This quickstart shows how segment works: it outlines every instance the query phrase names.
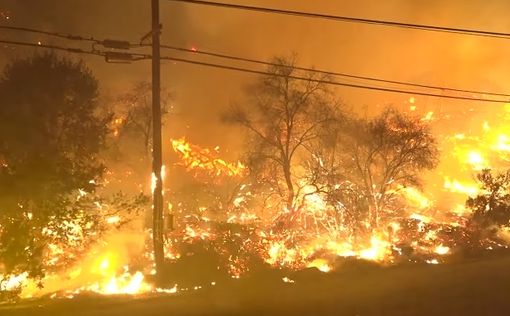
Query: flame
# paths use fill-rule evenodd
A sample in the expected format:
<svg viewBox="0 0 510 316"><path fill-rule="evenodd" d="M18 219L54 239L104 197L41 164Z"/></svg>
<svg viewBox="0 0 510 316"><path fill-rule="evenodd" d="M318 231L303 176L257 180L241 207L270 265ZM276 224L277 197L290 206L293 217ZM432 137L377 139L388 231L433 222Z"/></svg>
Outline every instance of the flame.
<svg viewBox="0 0 510 316"><path fill-rule="evenodd" d="M392 247L388 241L384 240L377 236L372 236L371 241L371 247L367 249L362 250L360 253L360 258L368 260L379 261L386 259L391 253L390 247Z"/></svg>
<svg viewBox="0 0 510 316"><path fill-rule="evenodd" d="M456 204L450 212L436 215L428 214L437 205L432 194L426 193L415 187L397 187L395 191L403 198L406 210L413 211L408 215L386 221L379 230L373 230L369 236L356 241L348 236L349 227L331 215L335 213L321 194L313 193L314 189L304 186L301 193L305 198L300 214L296 219L294 232L273 232L271 226L263 227L264 219L246 209L237 214L230 214L225 220L226 222L244 224L257 222L257 251L267 263L273 266L300 269L307 267L315 267L322 271L331 271L334 266L334 259L340 257L352 257L384 263L392 263L395 257L403 254L400 244L407 243L416 251L424 254L444 256L450 254L452 244L447 245L440 234L443 229L449 227L460 227L465 225L461 218L470 214L463 204ZM174 148L180 155L186 169L195 174L199 171L203 176L216 177L239 177L243 172L230 172L231 168L240 164L230 164L218 158L213 151L194 146L182 140L173 142ZM456 133L446 139L453 140L455 156L466 171L473 172L489 165L489 155L475 142L472 147L463 145L463 141L472 141L472 136L460 133ZM480 190L474 179L462 180L457 178L457 172L443 177L443 185L438 188L447 192L459 194L464 201L467 195L476 195ZM212 229L186 224L183 230L183 240L213 240L219 237ZM240 194L231 201L235 207L242 208L249 195ZM234 269L231 263L230 269L235 277L242 275L243 269ZM288 215L290 211L284 208L276 211L276 215ZM502 148L506 138L498 137L497 147ZM434 113L429 111L423 120L432 120ZM485 123L483 128L492 132L494 128ZM427 259L430 264L440 263L438 259ZM409 226L406 221L410 221L416 226ZM203 223L211 221L208 217ZM180 256L173 253L174 258Z"/></svg>
<svg viewBox="0 0 510 316"><path fill-rule="evenodd" d="M440 255L445 255L449 253L450 252L450 248L442 245L442 244L438 246L434 249L434 252Z"/></svg>
<svg viewBox="0 0 510 316"><path fill-rule="evenodd" d="M0 290L7 291L12 291L23 285L28 279L28 274L29 273L25 272L18 275L13 275L9 277L2 275L0 275Z"/></svg>
<svg viewBox="0 0 510 316"><path fill-rule="evenodd" d="M396 262L399 256L406 256L406 247L423 257L422 261L432 264L441 264L449 254L455 253L456 241L443 236L453 228L464 227L470 213L465 204L466 197L480 194L480 188L473 176L482 169L504 166L510 152L510 130L505 123L484 120L479 122L478 132L464 132L454 131L445 135L442 145L445 155L442 166L430 176L431 181L423 188L411 186L397 186L394 192L402 206L397 210L388 210L378 226L373 228L369 223L357 222L358 227L344 218L346 213L331 206L326 197L308 186L302 186L299 197L304 203L295 215L288 209L270 203L270 214L262 214L248 208L249 201L257 197L249 190L249 184L241 185L239 191L232 197L228 206L218 209L201 206L191 214L183 214L175 231L167 238L166 259L175 261L186 256L175 245L181 243L207 242L215 245L223 260L224 269L234 278L241 278L250 268L240 255L228 252L225 242L243 236L239 246L241 253L255 254L273 267L293 269L314 268L326 273L332 271L339 265L334 262L340 258L350 257L386 264ZM147 280L147 276L153 273L152 257L142 245L136 256L128 252L132 248L125 240L133 239L142 244L150 233L132 232L112 240L103 237L98 243L97 249L92 249L79 264L47 276L44 281L45 290L38 289L37 284L30 281L27 273L11 276L0 276L0 289L13 290L22 285L24 298L55 292L70 297L83 292L93 292L105 295L155 293L177 293L177 285L169 289L156 288ZM219 147L208 149L191 144L183 138L171 141L173 149L182 161L179 165L196 178L217 184L221 184L230 179L242 181L248 173L247 167L239 161L229 162L220 158ZM47 262L53 265L59 264L66 252L65 245L53 244L49 247ZM220 231L218 223L250 227L250 234L247 238L236 230ZM285 229L277 229L274 224L275 218L294 215L292 226ZM130 259L141 254L149 259L142 269L131 268ZM422 120L437 124L441 119L441 114L431 111L422 116ZM108 225L116 226L124 220L121 215L112 215L103 219ZM412 97L409 101L411 111L419 112ZM448 205L437 198L444 194L451 200ZM510 240L510 232L501 229L500 235ZM80 238L85 238L77 225L73 231ZM364 233L355 238L351 232L356 228ZM174 208L176 213L181 206L169 204L169 209ZM154 190L156 177L152 174L152 189ZM282 278L283 282L294 283L290 278ZM44 234L57 234L47 228ZM79 198L85 197L86 192L79 192ZM32 217L31 212L26 212L27 218ZM165 177L165 167L160 171Z"/></svg>
<svg viewBox="0 0 510 316"><path fill-rule="evenodd" d="M157 177L155 173L151 173L151 191L153 195L156 188L158 178ZM162 165L161 170L161 179L162 181L165 179L166 173L166 166L164 165Z"/></svg>
<svg viewBox="0 0 510 316"><path fill-rule="evenodd" d="M324 259L316 259L310 263L307 267L311 268L314 267L318 269L320 271L326 273L331 271L332 269L332 267L330 266L328 261Z"/></svg>
<svg viewBox="0 0 510 316"><path fill-rule="evenodd" d="M474 170L481 170L488 167L488 164L486 160L479 151L472 150L467 153L467 156L466 161L470 164L471 164Z"/></svg>
<svg viewBox="0 0 510 316"><path fill-rule="evenodd" d="M145 234L131 232L112 235L105 239L88 253L80 262L62 271L48 273L42 280L44 287L40 289L38 281L28 278L28 273L12 276L0 276L0 290L14 290L19 287L21 291L20 296L24 298L35 297L52 293L52 297L73 297L81 293L90 292L106 295L130 294L131 295L153 292L157 289L145 279L148 273L131 269L128 263L131 257L130 253L139 253L144 251L144 244ZM59 257L66 255L59 245L51 245L50 249L53 249L48 258L49 262L59 261Z"/></svg>
<svg viewBox="0 0 510 316"><path fill-rule="evenodd" d="M401 193L410 204L420 209L426 209L432 207L434 203L433 202L430 198L426 197L421 191L416 188L412 187L400 187Z"/></svg>
<svg viewBox="0 0 510 316"><path fill-rule="evenodd" d="M111 216L110 216L106 218L106 222L109 224L116 224L120 223L122 218L118 215L113 215Z"/></svg>
<svg viewBox="0 0 510 316"><path fill-rule="evenodd" d="M449 191L452 192L457 193L461 193L469 196L473 196L477 194L479 191L479 185L473 182L469 183L461 183L460 181L456 180L452 180L448 177L445 177L444 184L444 188Z"/></svg>
<svg viewBox="0 0 510 316"><path fill-rule="evenodd" d="M77 291L88 291L106 295L133 294L137 294L149 292L153 290L153 286L145 282L145 277L142 272L138 271L133 274L126 272L118 276L114 276L107 280L103 282L98 282L80 289Z"/></svg>
<svg viewBox="0 0 510 316"><path fill-rule="evenodd" d="M229 163L222 159L215 157L218 155L207 149L203 149L195 145L189 144L184 138L176 140L172 140L172 145L175 152L179 154L182 161L187 170L196 172L196 174L202 174L211 177L219 177L223 176L232 177L240 177L246 174L246 167L241 162L233 163Z"/></svg>

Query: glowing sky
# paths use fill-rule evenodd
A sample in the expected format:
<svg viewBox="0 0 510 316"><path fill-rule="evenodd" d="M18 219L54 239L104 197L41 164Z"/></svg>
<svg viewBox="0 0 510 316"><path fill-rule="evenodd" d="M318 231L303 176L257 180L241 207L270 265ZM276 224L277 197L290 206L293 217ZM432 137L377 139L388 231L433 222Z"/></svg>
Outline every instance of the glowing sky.
<svg viewBox="0 0 510 316"><path fill-rule="evenodd" d="M510 71L510 40L477 37L299 18L179 4L161 0L161 15L164 29L162 39L163 43L261 59L267 59L276 54L288 54L296 52L302 65L368 76L470 89L506 92L510 90L506 79ZM246 1L235 0L239 3L367 18L506 32L510 30L510 21L507 15L510 10L510 2L505 0L408 1L404 0L369 1L310 0ZM39 0L35 1L1 0L0 11L10 11L11 19L4 22L10 25L31 27L104 38L118 38L137 42L150 28L150 14L149 1L135 0ZM218 115L226 106L241 99L243 85L254 79L253 75L165 62L162 69L163 83L172 89L180 116L170 121L167 127L171 135L180 136L186 134L196 141L208 145L226 145L238 139L237 134L219 124ZM84 57L100 81L105 95L114 95L136 81L149 79L150 63L145 62L129 65L107 65L100 57ZM368 111L390 103L402 106L410 96L339 88L338 95L349 107ZM484 109L492 105L434 99L430 97L417 98L416 103L420 111L470 108ZM31 49L3 47L0 51L0 64ZM49 41L43 38L2 31L2 38Z"/></svg>

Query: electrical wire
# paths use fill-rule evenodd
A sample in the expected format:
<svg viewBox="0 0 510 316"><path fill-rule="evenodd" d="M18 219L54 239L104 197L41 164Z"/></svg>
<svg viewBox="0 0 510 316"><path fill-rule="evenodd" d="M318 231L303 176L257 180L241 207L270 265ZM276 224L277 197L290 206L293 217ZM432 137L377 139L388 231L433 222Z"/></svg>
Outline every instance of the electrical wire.
<svg viewBox="0 0 510 316"><path fill-rule="evenodd" d="M93 51L87 51L82 49L76 48L71 48L55 45L46 44L38 43L31 43L16 41L0 39L0 43L4 44L22 46L42 48L58 50L63 51L80 54L87 54L92 55L105 56L105 52Z"/></svg>
<svg viewBox="0 0 510 316"><path fill-rule="evenodd" d="M505 38L510 38L510 33L488 31L484 30L468 29L419 24L390 21L371 19L359 18L327 14L323 14L300 11L279 9L264 7L243 5L237 4L198 0L167 0L172 2L185 3L199 5L211 6L231 9L235 9L266 13L285 15L296 16L308 18L313 18L355 23L360 23L385 26L422 30L427 31L442 32L486 37Z"/></svg>
<svg viewBox="0 0 510 316"><path fill-rule="evenodd" d="M474 94L491 96L506 97L510 98L510 94L498 93L493 92L454 88L439 86L409 82L386 79L368 76L363 76L339 72L329 71L305 67L295 66L295 69L308 72L313 72L327 75L385 83L414 87L438 90L444 92L449 91L454 92ZM199 50L195 49L190 49L168 45L161 45L161 48L221 58L258 64L268 66L279 66L278 64L255 59L248 58ZM0 26L0 29L6 29L26 32L30 32L63 38L71 40L95 42L94 43L98 44L104 43L109 40L99 40L92 37L84 37L76 35L30 28L24 27L4 26ZM129 60L135 61L145 59L147 55L141 54L130 54L133 58ZM133 43L129 45L134 48L138 47L151 46L147 44L135 44ZM67 50L67 48L59 49L63 47L52 46L46 48L51 48L63 50ZM87 52L77 49L70 49L80 52ZM195 1L193 0L183 0L184 2ZM44 46L37 44L38 48ZM102 57L106 54L102 52ZM215 3L211 2L204 1L208 3ZM129 54L124 55L128 56Z"/></svg>
<svg viewBox="0 0 510 316"><path fill-rule="evenodd" d="M336 76L357 79L401 85L446 91L475 94L493 96L498 96L510 98L510 94L498 93L493 92L462 89L439 86L400 81L392 80L374 77L355 75L351 74L317 69L297 66L293 66L293 68L302 71L318 73L326 75ZM258 64L268 66L281 66L275 63L254 59L241 57L230 55L195 49L191 49L167 45L161 45L161 48L170 49L172 50L221 58Z"/></svg>
<svg viewBox="0 0 510 316"><path fill-rule="evenodd" d="M97 40L91 37L84 37L76 35L61 33L57 32L53 32L42 30L31 28L24 27L10 26L0 25L0 29L4 29L8 30L17 31L28 32L33 33L62 38L70 40L80 41L97 42L99 42Z"/></svg>
<svg viewBox="0 0 510 316"><path fill-rule="evenodd" d="M330 85L339 86L362 89L379 91L413 95L417 95L451 99L473 101L508 104L510 100L503 100L482 98L478 98L462 96L445 95L441 94L406 90L371 86L357 84L343 83L330 80L317 79L291 75L288 76L276 73L273 73L245 68L218 64L198 61L180 58L166 56L162 56L161 59L209 67L248 73L268 76L285 77L290 79L306 81Z"/></svg>
<svg viewBox="0 0 510 316"><path fill-rule="evenodd" d="M460 100L499 103L509 103L510 99L506 100L485 98L479 98L464 96L457 96L417 91L413 91L400 89L371 86L367 85L346 83L323 79L309 78L295 75L285 76L277 73L273 73L246 68L219 64L180 58L167 56L163 56L161 59L215 68L241 72L268 76L285 77L296 80L300 80L331 85L370 90L396 93L412 95L417 95ZM106 57L110 52L98 51L96 50L88 51L78 48L72 48L55 45L44 44L40 43L31 43L16 41L0 39L0 43L4 44L51 49L69 52L72 53L94 55ZM152 55L144 54L120 53L131 61L151 59ZM269 63L270 65L279 66L279 64ZM304 70L309 68L300 68ZM461 90L464 91L471 91L469 90ZM502 94L500 96L507 96Z"/></svg>

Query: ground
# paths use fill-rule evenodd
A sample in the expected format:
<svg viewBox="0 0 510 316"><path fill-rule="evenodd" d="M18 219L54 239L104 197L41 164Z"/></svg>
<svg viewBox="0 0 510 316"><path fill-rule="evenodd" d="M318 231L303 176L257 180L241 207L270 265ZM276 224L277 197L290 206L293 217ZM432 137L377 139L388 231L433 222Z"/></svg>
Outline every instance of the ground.
<svg viewBox="0 0 510 316"><path fill-rule="evenodd" d="M283 283L278 273L261 275L248 279L233 280L197 291L191 291L174 295L166 295L146 297L101 297L85 296L72 299L55 300L45 299L0 306L0 315L5 316L71 315L75 316L102 315L106 316L157 315L318 315L469 315L510 315L510 255L505 255L482 259L473 259L440 265L409 264L380 268L369 265L349 264L335 272L326 274L313 270L307 270L290 276L296 283Z"/></svg>

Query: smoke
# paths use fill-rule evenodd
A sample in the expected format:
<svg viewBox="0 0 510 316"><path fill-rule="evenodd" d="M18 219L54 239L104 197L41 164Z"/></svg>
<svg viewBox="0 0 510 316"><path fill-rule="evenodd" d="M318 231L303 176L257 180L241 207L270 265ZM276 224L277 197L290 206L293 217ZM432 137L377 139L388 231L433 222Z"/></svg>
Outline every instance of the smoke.
<svg viewBox="0 0 510 316"><path fill-rule="evenodd" d="M293 52L298 54L302 65L363 75L473 89L503 91L507 89L505 78L510 70L508 59L510 47L502 40L347 23L273 15L180 4L162 1L161 6L163 28L162 43L262 59ZM167 62L163 66L163 83L176 93L176 104L179 114L174 116L165 129L166 139L186 136L195 142L208 146L236 146L240 143L238 134L222 125L216 118L227 105L242 98L241 87L256 79L251 75ZM150 12L148 3L135 0L79 0L71 2L47 0L29 4L12 0L5 0L1 6L11 11L13 17L9 23L70 33L138 41L150 28ZM270 6L359 17L448 26L494 30L504 30L510 28L510 23L504 14L510 9L508 1L493 1L489 4L463 1L407 1L399 0L380 2L365 0L354 4L349 1L297 1L283 0ZM150 78L150 63L144 62L128 65L110 65L95 57L84 57L100 80L105 93L112 94L127 89L134 82ZM336 95L350 106L361 111L375 111L390 103L399 105L406 101L408 96L339 88ZM425 111L453 107L457 109L484 105L423 98L422 103ZM27 49L2 50L9 58ZM263 1L250 1L254 5L269 6ZM167 55L175 55L170 51L163 51ZM19 38L19 34L11 34L15 38Z"/></svg>

